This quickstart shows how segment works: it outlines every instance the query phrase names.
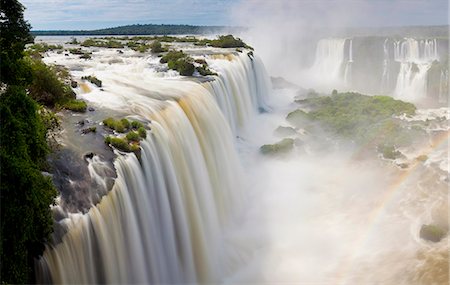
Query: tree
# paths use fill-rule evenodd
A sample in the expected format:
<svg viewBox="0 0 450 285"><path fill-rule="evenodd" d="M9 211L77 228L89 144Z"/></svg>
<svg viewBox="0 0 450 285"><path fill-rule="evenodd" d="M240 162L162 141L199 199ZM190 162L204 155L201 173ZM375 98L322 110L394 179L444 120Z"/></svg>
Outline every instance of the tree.
<svg viewBox="0 0 450 285"><path fill-rule="evenodd" d="M25 45L32 42L33 38L30 34L30 25L24 20L23 16L24 6L16 0L0 0L0 49L0 60L0 82L8 84L23 84L30 81L31 75L28 66L23 60L23 53Z"/></svg>
<svg viewBox="0 0 450 285"><path fill-rule="evenodd" d="M24 7L16 0L0 0L0 43L1 69L0 78L5 88L0 91L0 183L1 221L0 236L1 282L14 284L21 283L29 283L32 279L34 258L42 254L44 247L44 242L48 239L51 232L53 222L49 205L53 203L56 196L56 191L50 179L41 173L49 150L45 136L46 130L37 111L37 103L27 94L26 87L32 80L29 64L23 58L25 44L32 40L29 34L30 26L23 18Z"/></svg>

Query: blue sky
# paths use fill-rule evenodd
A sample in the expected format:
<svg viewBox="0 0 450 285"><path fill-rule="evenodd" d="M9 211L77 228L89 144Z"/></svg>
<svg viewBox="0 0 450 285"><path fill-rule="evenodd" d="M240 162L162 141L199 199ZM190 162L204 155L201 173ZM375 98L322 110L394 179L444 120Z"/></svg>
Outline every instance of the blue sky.
<svg viewBox="0 0 450 285"><path fill-rule="evenodd" d="M352 17L353 21L343 21L351 25L374 26L431 25L440 25L448 23L448 0L282 0L122 0L21 0L26 8L25 17L31 24L34 30L49 29L49 30L66 29L73 30L102 28L130 24L144 24L148 23L161 24L223 25L244 25L250 23L246 18L257 17L270 17L272 13L286 13L287 17L298 17L316 19L322 17L328 17L334 13L339 13L337 18Z"/></svg>

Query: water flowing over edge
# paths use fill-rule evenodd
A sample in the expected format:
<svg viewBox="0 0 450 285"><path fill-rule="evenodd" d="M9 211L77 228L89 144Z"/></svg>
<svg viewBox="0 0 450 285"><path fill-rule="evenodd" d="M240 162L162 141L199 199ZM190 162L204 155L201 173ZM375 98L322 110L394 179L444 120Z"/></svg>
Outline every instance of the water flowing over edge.
<svg viewBox="0 0 450 285"><path fill-rule="evenodd" d="M266 101L269 95L270 83L260 59L242 54L227 62L217 62L216 68L220 74L216 80L202 84L189 83L190 88L180 93L177 99L134 108L135 114L151 121L151 134L142 142L141 161L134 155L120 155L115 162L118 177L112 190L85 215L80 215L69 222L69 230L60 243L47 248L42 258L36 262L37 280L44 283L200 283L218 280L223 269L220 263L220 227L225 225L233 212L245 198L242 192L238 159L234 145L233 136L257 110L267 110Z"/></svg>

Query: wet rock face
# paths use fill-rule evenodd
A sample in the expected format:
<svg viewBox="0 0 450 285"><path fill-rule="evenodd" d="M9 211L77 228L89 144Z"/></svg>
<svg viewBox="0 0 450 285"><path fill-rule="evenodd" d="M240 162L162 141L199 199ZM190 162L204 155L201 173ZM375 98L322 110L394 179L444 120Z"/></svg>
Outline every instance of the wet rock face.
<svg viewBox="0 0 450 285"><path fill-rule="evenodd" d="M61 196L60 206L67 212L87 212L93 204L97 203L103 194L104 190L100 188L96 181L91 178L88 167L88 162L86 158L92 158L94 154L83 157L68 149L63 149L55 153L50 157L49 162L52 168L53 181ZM116 175L111 164L111 171L106 176L106 184L109 192L113 184L113 181Z"/></svg>
<svg viewBox="0 0 450 285"><path fill-rule="evenodd" d="M421 229L420 230L420 237L425 240L433 242L438 242L442 240L446 235L447 234L445 230L435 225L429 224L431 225L422 225Z"/></svg>

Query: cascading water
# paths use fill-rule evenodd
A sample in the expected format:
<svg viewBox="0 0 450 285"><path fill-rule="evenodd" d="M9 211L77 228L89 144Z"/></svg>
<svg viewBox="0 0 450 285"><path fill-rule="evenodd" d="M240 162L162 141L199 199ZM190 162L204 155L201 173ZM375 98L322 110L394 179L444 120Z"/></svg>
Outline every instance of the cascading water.
<svg viewBox="0 0 450 285"><path fill-rule="evenodd" d="M395 97L406 100L415 101L425 98L427 93L427 73L434 61L439 59L437 49L437 43L436 39L432 40L418 40L410 38L406 38L405 40L394 42L394 60L400 63L400 68L394 93Z"/></svg>
<svg viewBox="0 0 450 285"><path fill-rule="evenodd" d="M343 80L342 66L344 61L345 55L345 45L346 39L337 39L333 38L331 39L321 39L317 44L315 59L314 65L310 68L309 72L322 80L327 82L331 84L336 84L341 85Z"/></svg>
<svg viewBox="0 0 450 285"><path fill-rule="evenodd" d="M442 70L441 72L439 86L439 102L441 103L445 103L449 101L449 74L448 70Z"/></svg>
<svg viewBox="0 0 450 285"><path fill-rule="evenodd" d="M348 60L345 68L344 77L344 81L346 86L349 87L352 85L352 72L353 54L353 40L350 40L349 43L349 51Z"/></svg>
<svg viewBox="0 0 450 285"><path fill-rule="evenodd" d="M226 60L211 60L211 66L216 67L220 75L216 80L201 84L189 81L170 81L171 89L165 88L171 95L163 101L154 99L155 95L127 93L130 83L117 87L119 94L108 94L112 97L97 99L123 110L129 110L130 114L151 122L151 134L141 144L140 162L134 154L119 156L114 164L118 175L112 190L85 215L78 215L67 221L68 231L59 244L47 248L42 258L36 262L37 278L40 282L91 284L96 283L117 283L121 284L140 283L205 283L219 280L223 269L220 263L220 231L245 198L240 191L239 166L232 134L259 108L265 108L269 82L259 58L250 58L245 54ZM107 83L118 84L123 71L115 75L109 70L103 70ZM143 78L137 78L134 90L139 90Z"/></svg>
<svg viewBox="0 0 450 285"><path fill-rule="evenodd" d="M390 39L386 38L383 44L383 57L384 55L383 64L383 71L381 85L381 91L383 92L387 92L389 91L390 83L390 68L389 70L390 64L390 56L388 46L389 40Z"/></svg>

